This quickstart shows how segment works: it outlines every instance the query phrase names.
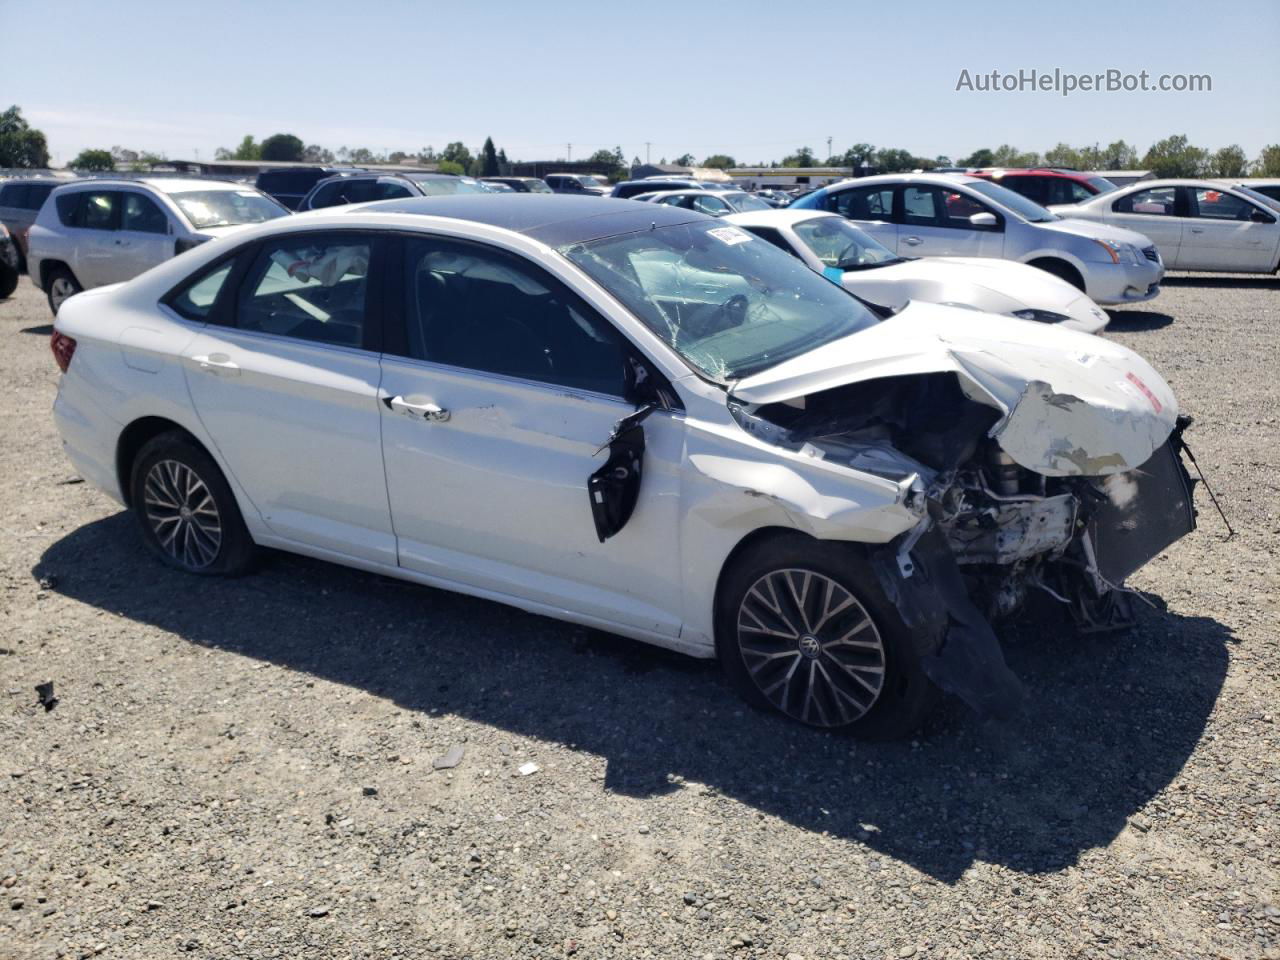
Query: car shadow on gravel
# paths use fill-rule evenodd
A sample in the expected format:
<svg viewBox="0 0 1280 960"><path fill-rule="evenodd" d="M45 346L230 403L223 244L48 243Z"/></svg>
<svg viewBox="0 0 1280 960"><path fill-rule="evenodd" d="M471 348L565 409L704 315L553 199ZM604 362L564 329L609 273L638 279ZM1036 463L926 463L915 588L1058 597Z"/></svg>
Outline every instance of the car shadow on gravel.
<svg viewBox="0 0 1280 960"><path fill-rule="evenodd" d="M1110 319L1106 330L1116 332L1140 332L1157 330L1168 326L1174 322L1173 317L1159 312L1140 310L1121 310L1117 311L1108 311Z"/></svg>
<svg viewBox="0 0 1280 960"><path fill-rule="evenodd" d="M1280 290L1280 278L1273 276L1264 276L1252 275L1238 276L1208 275L1204 276L1194 275L1184 276L1165 276L1161 282L1164 286L1183 287L1190 287Z"/></svg>
<svg viewBox="0 0 1280 960"><path fill-rule="evenodd" d="M41 325L24 328L20 331L21 333L44 336L52 335L53 330L53 326L51 322L50 324Z"/></svg>
<svg viewBox="0 0 1280 960"><path fill-rule="evenodd" d="M799 828L854 840L949 883L979 859L1028 873L1058 871L1076 862L1082 851L1111 843L1132 816L1177 775L1200 739L1225 677L1231 633L1217 621L1142 607L1138 627L1121 635L1077 635L1055 619L1040 619L1005 634L1008 660L1030 689L1027 705L1012 723L982 722L962 707L950 703L914 741L870 745L802 727L744 706L721 680L714 665L492 603L283 554L268 554L257 574L237 580L200 579L165 569L145 554L129 514L121 513L81 527L50 546L32 573L59 593L105 611L171 632L190 643L250 657L387 698L406 710L450 713L515 734L551 741L601 756L608 763L604 789L644 797L688 788L723 795ZM93 691L58 685L63 698L93 697ZM246 713L261 710L259 702L245 702Z"/></svg>

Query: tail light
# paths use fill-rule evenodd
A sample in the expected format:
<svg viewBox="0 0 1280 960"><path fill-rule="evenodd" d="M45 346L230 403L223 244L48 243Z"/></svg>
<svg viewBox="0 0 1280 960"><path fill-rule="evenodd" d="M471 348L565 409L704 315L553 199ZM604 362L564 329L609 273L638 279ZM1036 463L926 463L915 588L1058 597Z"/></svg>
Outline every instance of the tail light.
<svg viewBox="0 0 1280 960"><path fill-rule="evenodd" d="M55 330L51 336L50 345L55 361L61 372L66 373L71 362L76 346L76 340Z"/></svg>

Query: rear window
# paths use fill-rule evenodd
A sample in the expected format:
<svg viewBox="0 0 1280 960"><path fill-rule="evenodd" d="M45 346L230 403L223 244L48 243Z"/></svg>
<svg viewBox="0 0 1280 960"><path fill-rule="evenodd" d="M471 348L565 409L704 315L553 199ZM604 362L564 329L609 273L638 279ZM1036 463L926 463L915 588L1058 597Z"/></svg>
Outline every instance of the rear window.
<svg viewBox="0 0 1280 960"><path fill-rule="evenodd" d="M0 185L0 206L21 207L23 206L22 200L25 196L25 185L11 184Z"/></svg>
<svg viewBox="0 0 1280 960"><path fill-rule="evenodd" d="M322 178L326 175L323 171L313 170L271 171L259 174L256 184L259 189L268 193L296 194L304 195Z"/></svg>

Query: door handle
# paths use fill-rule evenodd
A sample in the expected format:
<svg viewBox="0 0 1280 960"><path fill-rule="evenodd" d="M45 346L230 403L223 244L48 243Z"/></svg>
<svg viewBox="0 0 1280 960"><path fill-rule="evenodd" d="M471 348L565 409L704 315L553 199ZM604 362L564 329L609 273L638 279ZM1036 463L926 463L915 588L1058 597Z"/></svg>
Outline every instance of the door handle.
<svg viewBox="0 0 1280 960"><path fill-rule="evenodd" d="M431 422L444 422L450 419L449 411L432 402L424 402L418 403L409 401L403 396L398 395L391 397L384 398L384 402L389 409L415 419L420 419Z"/></svg>
<svg viewBox="0 0 1280 960"><path fill-rule="evenodd" d="M1196 228L1194 227L1189 229L1191 233L1199 234L1204 232L1204 228Z"/></svg>
<svg viewBox="0 0 1280 960"><path fill-rule="evenodd" d="M911 236L903 238L903 242L907 244L912 246L920 244L923 241L918 237Z"/></svg>
<svg viewBox="0 0 1280 960"><path fill-rule="evenodd" d="M129 246L131 243L131 241L117 238L114 241L115 244L119 246Z"/></svg>
<svg viewBox="0 0 1280 960"><path fill-rule="evenodd" d="M211 354L213 355L196 356L190 357L200 370L218 375L236 376L240 375L240 367L224 354Z"/></svg>

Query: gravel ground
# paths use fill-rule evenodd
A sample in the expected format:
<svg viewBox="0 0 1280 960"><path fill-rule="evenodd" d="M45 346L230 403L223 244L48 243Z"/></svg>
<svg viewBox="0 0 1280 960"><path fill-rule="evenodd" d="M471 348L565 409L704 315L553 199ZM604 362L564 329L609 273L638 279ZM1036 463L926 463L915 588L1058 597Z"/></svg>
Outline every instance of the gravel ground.
<svg viewBox="0 0 1280 960"><path fill-rule="evenodd" d="M1005 631L1009 660L1034 694L1016 724L984 724L952 703L912 742L870 746L802 728L743 707L709 665L498 606L289 556L269 555L256 575L229 583L184 577L148 559L127 515L71 473L48 413L56 387L45 304L28 283L0 307L0 497L0 957L474 957L851 958L1280 957L1280 775L1277 768L1280 431L1280 280L1173 276L1155 303L1118 313L1110 333L1160 368L1197 422L1188 436L1238 531L1231 541L1200 489L1201 528L1133 578L1156 602L1129 634L1077 636L1049 619ZM59 702L50 712L37 706L34 687L52 679ZM462 750L456 767L436 770L434 761Z"/></svg>

